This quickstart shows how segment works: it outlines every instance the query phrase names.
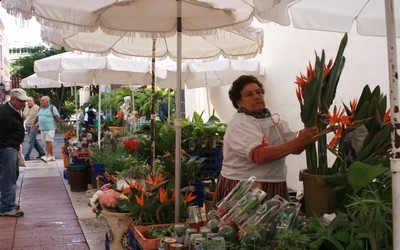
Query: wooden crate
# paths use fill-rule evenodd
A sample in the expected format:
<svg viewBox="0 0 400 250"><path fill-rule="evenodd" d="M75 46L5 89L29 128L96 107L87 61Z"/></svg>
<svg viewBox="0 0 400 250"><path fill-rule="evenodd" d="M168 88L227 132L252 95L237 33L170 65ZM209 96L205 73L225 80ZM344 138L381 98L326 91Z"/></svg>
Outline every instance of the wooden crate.
<svg viewBox="0 0 400 250"><path fill-rule="evenodd" d="M148 231L152 228L168 227L175 224L161 224L153 225L141 226L137 226L133 225L132 219L128 219L128 226L133 232L134 233L135 241L139 244L141 248L147 250L151 250L158 249L160 245L160 239L149 239L145 238L144 233ZM201 226L205 226L203 221L199 223L188 223L191 228L196 228L198 231ZM182 223L185 224L187 223Z"/></svg>
<svg viewBox="0 0 400 250"><path fill-rule="evenodd" d="M142 249L151 250L155 249L156 250L159 248L160 244L160 240L159 238L153 239L149 239L145 238L144 233L145 232L150 230L150 228L153 228L168 227L174 224L158 224L158 225L138 226L134 226L133 229L135 240L138 242Z"/></svg>

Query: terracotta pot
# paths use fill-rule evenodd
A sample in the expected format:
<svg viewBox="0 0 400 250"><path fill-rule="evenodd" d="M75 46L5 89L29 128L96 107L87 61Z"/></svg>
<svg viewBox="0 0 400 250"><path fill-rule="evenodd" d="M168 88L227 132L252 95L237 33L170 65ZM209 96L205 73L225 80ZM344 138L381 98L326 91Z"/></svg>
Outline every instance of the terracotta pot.
<svg viewBox="0 0 400 250"><path fill-rule="evenodd" d="M103 210L102 212L105 217L107 222L108 228L109 244L110 250L116 250L125 249L125 248L123 244L123 238L125 234L128 229L128 219L129 213L120 213L110 212L104 209Z"/></svg>
<svg viewBox="0 0 400 250"><path fill-rule="evenodd" d="M325 176L318 175L308 174L306 169L301 169L299 177L301 182L303 182L305 213L307 217L317 216L319 217L326 213L328 214L334 212L335 208L335 198L333 188L333 186L327 183Z"/></svg>

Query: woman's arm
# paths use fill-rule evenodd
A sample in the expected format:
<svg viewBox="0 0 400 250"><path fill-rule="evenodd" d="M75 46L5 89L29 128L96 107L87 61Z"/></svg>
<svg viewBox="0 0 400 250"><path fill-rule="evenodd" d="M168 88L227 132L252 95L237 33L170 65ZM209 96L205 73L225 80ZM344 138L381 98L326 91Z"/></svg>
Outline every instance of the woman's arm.
<svg viewBox="0 0 400 250"><path fill-rule="evenodd" d="M316 134L317 136L318 130L316 127L306 128L307 129L300 130L298 136L294 139L277 145L273 145L263 144L256 147L250 152L253 161L258 164L268 163L273 161L278 160L290 154L297 154L303 151L305 147L311 143L315 142L317 139Z"/></svg>

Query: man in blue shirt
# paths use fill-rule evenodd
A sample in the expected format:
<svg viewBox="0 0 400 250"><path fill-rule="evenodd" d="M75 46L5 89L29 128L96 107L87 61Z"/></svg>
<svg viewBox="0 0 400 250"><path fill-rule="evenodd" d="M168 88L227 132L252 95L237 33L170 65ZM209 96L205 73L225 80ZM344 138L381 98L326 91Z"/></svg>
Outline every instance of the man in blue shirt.
<svg viewBox="0 0 400 250"><path fill-rule="evenodd" d="M57 129L57 123L60 123L60 116L58 111L55 106L50 104L50 99L47 95L40 98L40 108L37 114L37 119L35 122L39 121L39 128L41 132L41 136L42 140L46 143L46 147L45 151L46 155L41 157L41 160L46 161L44 162L51 161L56 161L53 152L53 143L55 135Z"/></svg>

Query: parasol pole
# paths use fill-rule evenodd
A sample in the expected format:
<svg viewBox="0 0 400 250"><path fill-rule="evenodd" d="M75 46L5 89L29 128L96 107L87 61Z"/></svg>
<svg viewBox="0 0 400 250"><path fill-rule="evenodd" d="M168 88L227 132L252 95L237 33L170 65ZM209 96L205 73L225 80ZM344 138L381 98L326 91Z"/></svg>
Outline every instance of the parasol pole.
<svg viewBox="0 0 400 250"><path fill-rule="evenodd" d="M98 109L99 107L98 114L99 118L98 121L98 125L97 129L98 135L98 145L100 149L101 145L101 85L99 85L99 94Z"/></svg>
<svg viewBox="0 0 400 250"><path fill-rule="evenodd" d="M100 149L101 145L101 115L100 117L101 111L101 85L102 84L98 85L98 97L99 95L98 102L98 115L99 115L97 131L98 133L98 146ZM96 85L95 77L93 77L93 85L96 86L95 83Z"/></svg>
<svg viewBox="0 0 400 250"><path fill-rule="evenodd" d="M390 92L391 124L392 122L392 151L393 155L391 159L392 185L393 220L393 249L400 249L400 220L399 216L400 206L400 201L398 198L400 194L400 177L398 173L400 170L400 141L399 128L400 124L399 103L398 71L396 41L396 35L394 11L394 0L385 0L386 27L387 37L388 60Z"/></svg>
<svg viewBox="0 0 400 250"><path fill-rule="evenodd" d="M207 103L208 113L208 117L210 117L211 116L210 109L209 91L208 86L208 81L207 74L208 73L204 72L205 78L205 87L206 91Z"/></svg>
<svg viewBox="0 0 400 250"><path fill-rule="evenodd" d="M75 104L75 117L76 135L79 140L79 121L78 116L79 118L78 114L80 113L78 109L77 93L77 89L76 82L74 84L74 88Z"/></svg>
<svg viewBox="0 0 400 250"><path fill-rule="evenodd" d="M156 42L156 38L152 38L152 61L151 66L152 70L151 81L151 111L150 109L151 117L151 121L150 142L150 146L151 160L150 158L151 169L150 173L153 174L154 169L155 153L155 117L156 119L155 110L155 60Z"/></svg>
<svg viewBox="0 0 400 250"><path fill-rule="evenodd" d="M168 124L170 123L171 111L171 90L172 89L168 88L168 116L167 120Z"/></svg>
<svg viewBox="0 0 400 250"><path fill-rule="evenodd" d="M133 121L133 132L136 132L137 128L136 114L135 105L135 99L134 94L135 96L134 90L131 91L133 91L132 98L133 112L134 116Z"/></svg>
<svg viewBox="0 0 400 250"><path fill-rule="evenodd" d="M176 133L175 144L175 223L180 222L180 202L181 176L181 132L182 128L181 111L181 78L182 70L181 66L182 52L182 5L181 0L177 0L177 65L177 85L176 89L178 94L174 95L176 99L175 106L176 111L174 123Z"/></svg>

